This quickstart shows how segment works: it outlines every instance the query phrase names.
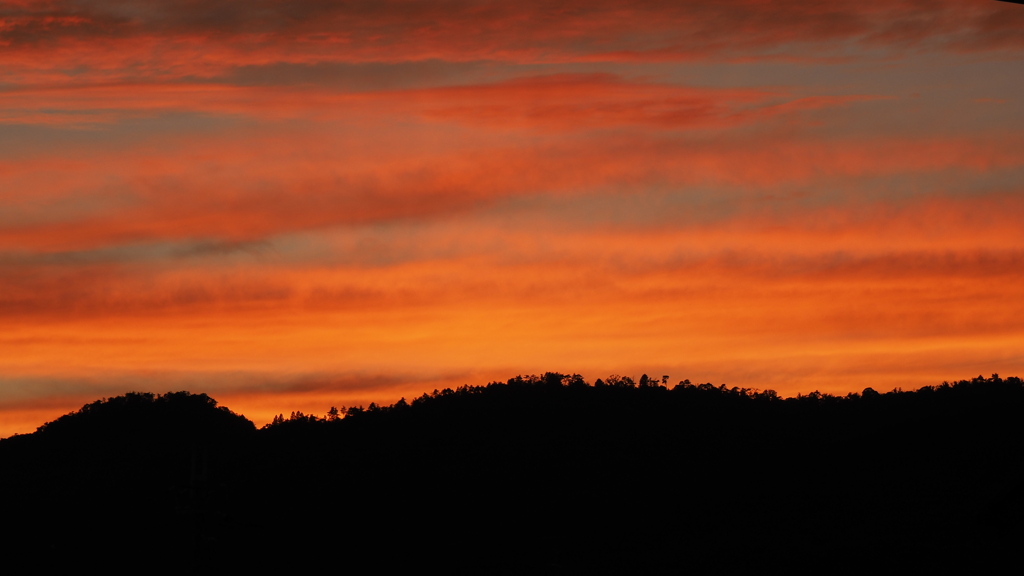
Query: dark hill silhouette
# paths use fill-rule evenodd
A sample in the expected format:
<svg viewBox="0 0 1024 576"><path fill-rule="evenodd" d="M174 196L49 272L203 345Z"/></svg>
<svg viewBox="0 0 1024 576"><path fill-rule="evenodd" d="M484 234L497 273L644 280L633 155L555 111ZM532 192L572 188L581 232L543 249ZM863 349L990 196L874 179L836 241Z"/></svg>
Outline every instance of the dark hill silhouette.
<svg viewBox="0 0 1024 576"><path fill-rule="evenodd" d="M4 518L22 530L4 540L4 556L37 558L74 567L102 550L106 562L201 572L243 568L297 567L382 572L435 569L451 573L736 573L797 571L862 573L869 570L949 568L957 564L977 570L1015 556L1024 525L1020 493L1024 485L1024 385L1019 378L982 377L913 391L865 392L839 397L816 393L783 399L775 393L684 382L669 389L666 379L612 377L589 384L577 375L550 374L441 391L385 407L333 409L324 417L294 413L260 429L201 394L135 394L93 403L30 434L0 441Z"/></svg>
<svg viewBox="0 0 1024 576"><path fill-rule="evenodd" d="M185 553L170 562L193 566L211 514L206 502L224 486L225 472L240 467L239 458L257 431L251 421L220 406L205 394L169 393L163 395L136 393L96 401L39 428L34 434L17 436L0 441L0 461L4 476L1 487L5 496L0 503L0 517L18 520L20 535L5 539L4 557L31 553L38 561L72 565L104 548L121 547L105 563L163 557L168 547Z"/></svg>
<svg viewBox="0 0 1024 576"><path fill-rule="evenodd" d="M119 442L137 441L141 437L149 441L169 442L204 441L226 435L244 434L255 430L255 426L243 416L234 413L225 407L218 407L216 401L205 394L193 394L186 392L169 392L163 395L133 392L122 396L95 401L74 412L39 427L36 434L44 438L81 439L85 438ZM126 435L125 430L132 430L132 435Z"/></svg>

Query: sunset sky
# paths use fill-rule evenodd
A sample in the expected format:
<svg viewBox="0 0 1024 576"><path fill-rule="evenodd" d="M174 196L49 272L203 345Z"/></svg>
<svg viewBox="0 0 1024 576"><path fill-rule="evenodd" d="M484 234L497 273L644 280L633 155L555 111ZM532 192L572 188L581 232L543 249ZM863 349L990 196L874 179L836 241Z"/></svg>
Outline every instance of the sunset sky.
<svg viewBox="0 0 1024 576"><path fill-rule="evenodd" d="M1024 375L1024 5L987 0L789 1L612 1L0 0L0 436L29 431L91 400L132 391L203 391L262 425L279 412L396 401L440 388L547 371L578 372L590 381L613 373L778 390L782 394L912 388L981 374Z"/></svg>

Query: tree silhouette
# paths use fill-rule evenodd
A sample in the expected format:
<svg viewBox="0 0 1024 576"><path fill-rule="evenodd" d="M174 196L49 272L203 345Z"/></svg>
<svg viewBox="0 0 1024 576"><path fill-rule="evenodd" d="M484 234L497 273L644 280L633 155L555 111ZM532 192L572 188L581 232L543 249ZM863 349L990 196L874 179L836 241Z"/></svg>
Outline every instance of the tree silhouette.
<svg viewBox="0 0 1024 576"><path fill-rule="evenodd" d="M93 402L28 434L0 441L1 489L10 496L0 501L0 514L20 531L3 542L7 559L44 558L52 565L75 570L83 558L119 543L109 565L162 567L187 572L295 567L297 561L312 568L439 570L455 573L537 573L569 567L580 572L860 572L911 561L915 569L965 568L985 572L984 562L1009 561L1022 533L1024 460L1024 386L1019 378L981 377L920 388L838 396L816 391L786 399L774 392L683 380L669 390L667 380L613 375L590 384L579 375L550 372L481 385L447 388L389 405L332 408L323 416L295 412L280 414L260 430L205 395L134 393Z"/></svg>

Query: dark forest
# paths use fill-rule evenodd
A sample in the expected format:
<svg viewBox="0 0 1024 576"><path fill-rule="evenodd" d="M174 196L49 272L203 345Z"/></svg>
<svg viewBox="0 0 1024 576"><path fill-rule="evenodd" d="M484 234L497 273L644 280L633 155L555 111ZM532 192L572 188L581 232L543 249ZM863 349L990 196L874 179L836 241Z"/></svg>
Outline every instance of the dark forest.
<svg viewBox="0 0 1024 576"><path fill-rule="evenodd" d="M241 568L386 572L409 569L478 574L863 572L899 569L919 571L956 565L981 569L1016 560L1024 525L1024 418L1024 383L1018 378L983 377L909 391L864 392L841 397L817 393L782 399L777 393L653 378L610 377L590 384L578 375L546 374L436 392L386 407L333 408L323 417L293 413L259 429L203 393L134 393L97 401L26 434L0 441L2 516L9 531L1 546L5 558L29 561L41 571L100 565L152 571L211 573Z"/></svg>

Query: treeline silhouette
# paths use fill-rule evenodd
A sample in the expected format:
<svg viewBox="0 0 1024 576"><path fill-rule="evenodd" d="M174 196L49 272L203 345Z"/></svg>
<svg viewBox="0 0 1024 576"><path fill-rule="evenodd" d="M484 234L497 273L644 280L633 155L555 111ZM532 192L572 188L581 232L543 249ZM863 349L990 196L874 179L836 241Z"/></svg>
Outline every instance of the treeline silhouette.
<svg viewBox="0 0 1024 576"><path fill-rule="evenodd" d="M388 406L333 408L323 417L294 412L260 428L201 393L132 394L93 402L28 434L0 440L1 515L16 532L3 539L4 558L35 559L40 567L79 567L94 562L195 572L235 569L332 569L368 572L435 569L451 573L748 573L790 571L844 573L900 569L920 571L958 565L978 569L1017 559L1024 523L1024 384L1019 378L981 377L908 391L865 391L840 397L816 392L786 399L773 392L653 378L610 377L590 384L578 375L546 374L439 391Z"/></svg>

